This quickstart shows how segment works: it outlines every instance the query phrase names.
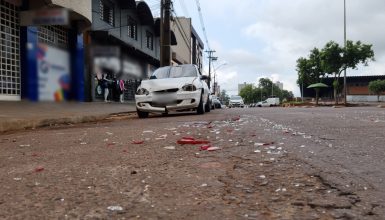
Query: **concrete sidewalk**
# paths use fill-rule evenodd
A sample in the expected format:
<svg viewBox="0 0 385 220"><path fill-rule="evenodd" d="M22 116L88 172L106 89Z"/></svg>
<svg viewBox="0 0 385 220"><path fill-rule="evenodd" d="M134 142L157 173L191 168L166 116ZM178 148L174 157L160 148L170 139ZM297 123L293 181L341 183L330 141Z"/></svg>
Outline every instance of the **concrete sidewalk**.
<svg viewBox="0 0 385 220"><path fill-rule="evenodd" d="M88 102L86 103L68 102L64 103L48 102L40 102L38 103L26 101L14 102L6 102L0 101L0 133L19 130L48 126L56 124L67 124L89 122L101 120L106 118L113 114L135 112L136 108L134 102L120 103Z"/></svg>

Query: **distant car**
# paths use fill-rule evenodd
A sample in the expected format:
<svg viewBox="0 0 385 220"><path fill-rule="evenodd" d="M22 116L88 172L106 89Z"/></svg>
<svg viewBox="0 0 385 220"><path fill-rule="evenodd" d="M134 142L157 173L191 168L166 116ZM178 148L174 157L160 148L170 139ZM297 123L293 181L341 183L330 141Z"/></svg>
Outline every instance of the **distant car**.
<svg viewBox="0 0 385 220"><path fill-rule="evenodd" d="M281 103L280 102L279 98L269 98L264 101L260 102L257 103L258 108L259 107L268 107L277 106Z"/></svg>
<svg viewBox="0 0 385 220"><path fill-rule="evenodd" d="M209 77L202 75L196 66L188 64L189 65L170 66L162 67L156 70L151 76L149 80L143 80L137 89L135 97L137 113L139 118L147 118L150 113L164 113L166 114L171 111L182 111L191 110L196 111L197 114L203 114L210 111L210 92L205 81Z"/></svg>
<svg viewBox="0 0 385 220"><path fill-rule="evenodd" d="M217 96L213 96L212 99L212 103L213 107L218 109L223 107L222 106L222 105Z"/></svg>
<svg viewBox="0 0 385 220"><path fill-rule="evenodd" d="M239 107L243 108L244 106L244 102L241 96L234 95L230 97L229 104L229 108L235 107Z"/></svg>

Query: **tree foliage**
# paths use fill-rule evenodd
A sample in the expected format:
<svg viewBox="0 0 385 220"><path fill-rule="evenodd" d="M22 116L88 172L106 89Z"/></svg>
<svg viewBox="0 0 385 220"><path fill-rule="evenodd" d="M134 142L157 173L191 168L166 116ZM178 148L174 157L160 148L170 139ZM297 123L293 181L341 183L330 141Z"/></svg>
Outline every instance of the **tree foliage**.
<svg viewBox="0 0 385 220"><path fill-rule="evenodd" d="M385 80L374 80L376 81L371 81L369 84L369 90L375 94L377 95L378 102L380 101L379 98L381 94L381 93L385 92Z"/></svg>
<svg viewBox="0 0 385 220"><path fill-rule="evenodd" d="M305 84L303 85L308 85L316 83L321 82L321 76L322 78L325 74L325 73L322 67L322 63L321 54L320 50L317 47L310 51L309 58L304 58L302 57L297 60L297 67L298 77L297 84L300 85Z"/></svg>
<svg viewBox="0 0 385 220"><path fill-rule="evenodd" d="M297 65L298 79L297 81L298 85L304 84L309 85L315 83L322 82L322 79L326 74L334 76L334 84L333 82L335 100L337 104L337 94L342 88L339 84L338 80L342 72L347 69L357 69L358 65L362 64L366 66L370 61L374 61L374 53L370 44L364 44L359 41L355 42L348 40L345 47L341 46L337 43L333 41L328 42L321 50L314 48L307 59L302 57L297 60Z"/></svg>
<svg viewBox="0 0 385 220"><path fill-rule="evenodd" d="M257 87L253 85L247 85L242 89L241 90L239 94L243 99L246 104L255 103L265 100L268 98L272 96L277 97L279 97L281 101L286 100L284 99L289 100L294 98L293 92L285 90L282 90L268 78L261 78L258 83L258 87Z"/></svg>
<svg viewBox="0 0 385 220"><path fill-rule="evenodd" d="M222 103L227 105L229 101L230 98L229 95L228 95L226 90L222 90L220 94L219 99Z"/></svg>

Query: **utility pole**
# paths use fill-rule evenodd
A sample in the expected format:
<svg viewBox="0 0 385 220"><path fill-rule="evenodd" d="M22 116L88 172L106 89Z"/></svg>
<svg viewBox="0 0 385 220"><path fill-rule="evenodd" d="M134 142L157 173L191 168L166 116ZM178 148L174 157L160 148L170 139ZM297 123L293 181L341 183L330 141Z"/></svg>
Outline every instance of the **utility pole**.
<svg viewBox="0 0 385 220"><path fill-rule="evenodd" d="M161 33L161 41L160 62L160 67L172 65L171 64L171 32L170 28L171 8L171 0L161 0L161 25L160 29Z"/></svg>
<svg viewBox="0 0 385 220"><path fill-rule="evenodd" d="M210 90L211 87L211 61L213 61L217 60L218 57L213 57L212 54L217 51L214 50L209 50L204 52L208 53L209 57L208 55L209 61L209 73L208 86Z"/></svg>
<svg viewBox="0 0 385 220"><path fill-rule="evenodd" d="M346 67L344 67L344 104L346 107L347 103L347 88L346 71ZM346 0L344 0L344 48L346 52Z"/></svg>

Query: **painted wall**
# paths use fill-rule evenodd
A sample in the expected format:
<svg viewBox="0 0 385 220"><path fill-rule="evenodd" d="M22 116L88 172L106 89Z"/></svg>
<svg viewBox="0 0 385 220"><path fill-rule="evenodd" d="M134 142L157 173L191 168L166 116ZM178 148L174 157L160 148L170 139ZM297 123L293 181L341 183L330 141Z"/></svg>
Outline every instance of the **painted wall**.
<svg viewBox="0 0 385 220"><path fill-rule="evenodd" d="M72 10L85 17L86 18L91 22L92 20L91 5L91 0L52 0L52 3L58 5Z"/></svg>
<svg viewBox="0 0 385 220"><path fill-rule="evenodd" d="M348 95L347 97L347 101L350 102L377 102L377 96L373 95ZM380 100L381 102L385 102L385 96L380 96Z"/></svg>
<svg viewBox="0 0 385 220"><path fill-rule="evenodd" d="M159 37L155 37L154 27L140 25L140 21L137 14L136 10L132 9L120 9L115 1L111 1L114 5L114 26L112 26L106 22L101 19L99 9L99 0L92 0L92 30L103 30L108 31L110 35L114 36L119 39L131 46L136 48L144 53L153 57L160 60L160 46ZM128 36L128 29L127 25L129 16L137 21L138 27L138 33L137 40L133 39ZM147 49L145 44L146 40L146 30L152 33L154 37L154 50Z"/></svg>
<svg viewBox="0 0 385 220"><path fill-rule="evenodd" d="M176 57L182 59L180 62L188 64L189 63L191 63L191 56L192 58L191 49L191 18L178 17L180 18L176 18L179 22L175 21L171 23L171 29L174 33L178 44L176 46L172 46L172 51L176 53Z"/></svg>

